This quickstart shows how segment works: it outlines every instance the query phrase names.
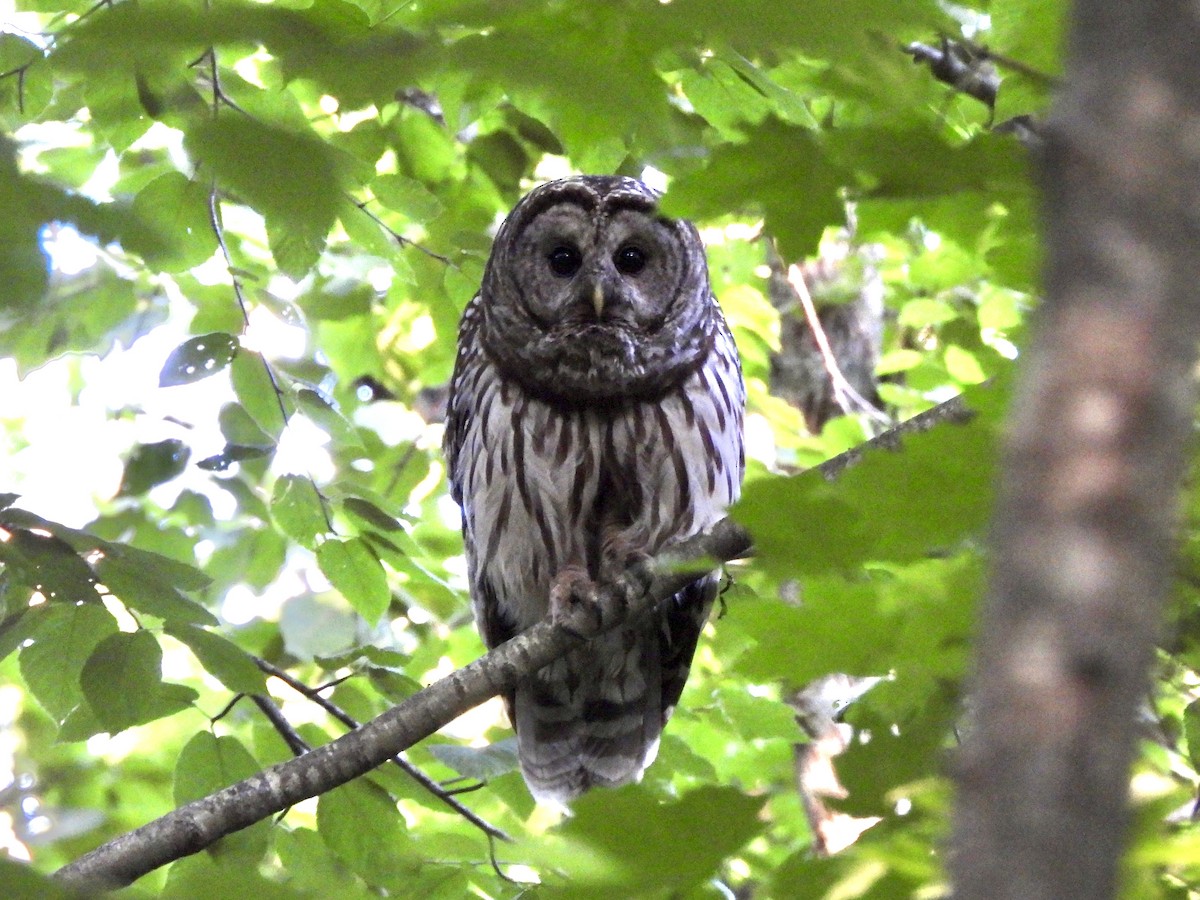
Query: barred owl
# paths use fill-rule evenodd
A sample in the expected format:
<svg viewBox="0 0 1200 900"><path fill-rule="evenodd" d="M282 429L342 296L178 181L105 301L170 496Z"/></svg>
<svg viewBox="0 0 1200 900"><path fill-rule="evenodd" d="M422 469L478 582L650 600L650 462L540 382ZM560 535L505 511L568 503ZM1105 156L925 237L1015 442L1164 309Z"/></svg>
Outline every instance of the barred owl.
<svg viewBox="0 0 1200 900"><path fill-rule="evenodd" d="M496 237L480 290L464 311L447 413L445 445L452 496L461 506L474 615L484 641L492 648L561 609L587 585L611 579L633 563L716 522L739 493L744 466L742 428L744 392L737 350L709 285L704 250L694 226L656 213L657 194L637 180L585 175L544 184L518 202ZM716 595L716 571L693 583L650 613L589 642L519 683L505 700L517 737L521 770L535 798L563 805L593 786L614 786L638 780L657 752L660 734L682 691L699 636Z"/></svg>

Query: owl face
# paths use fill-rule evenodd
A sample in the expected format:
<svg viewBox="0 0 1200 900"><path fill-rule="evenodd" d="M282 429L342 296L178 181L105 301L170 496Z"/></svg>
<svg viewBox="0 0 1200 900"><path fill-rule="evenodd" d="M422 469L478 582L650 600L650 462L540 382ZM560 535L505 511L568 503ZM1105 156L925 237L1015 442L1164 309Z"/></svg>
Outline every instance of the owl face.
<svg viewBox="0 0 1200 900"><path fill-rule="evenodd" d="M603 340L608 332L632 332L649 333L662 326L672 299L678 295L682 265L677 251L677 223L660 221L642 196L635 197L642 208L616 207L597 216L595 209L569 202L559 203L536 216L523 231L515 249L517 265L528 274L521 286L529 315L547 327L565 325Z"/></svg>
<svg viewBox="0 0 1200 900"><path fill-rule="evenodd" d="M501 370L535 393L551 399L577 401L605 398L657 396L677 384L707 351L712 334L711 303L703 246L691 224L659 216L656 210L657 195L640 182L620 177L584 176L551 183L536 189L517 205L497 236L482 287L483 341Z"/></svg>

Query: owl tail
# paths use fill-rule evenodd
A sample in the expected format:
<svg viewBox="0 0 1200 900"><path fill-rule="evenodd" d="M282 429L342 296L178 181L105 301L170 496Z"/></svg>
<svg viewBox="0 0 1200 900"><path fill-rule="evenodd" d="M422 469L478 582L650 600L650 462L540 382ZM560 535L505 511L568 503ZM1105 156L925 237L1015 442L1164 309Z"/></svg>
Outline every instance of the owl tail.
<svg viewBox="0 0 1200 900"><path fill-rule="evenodd" d="M553 663L519 685L512 700L521 770L532 794L537 800L563 806L595 786L612 787L638 781L656 754L664 720L659 641L656 628L647 622L608 633Z"/></svg>

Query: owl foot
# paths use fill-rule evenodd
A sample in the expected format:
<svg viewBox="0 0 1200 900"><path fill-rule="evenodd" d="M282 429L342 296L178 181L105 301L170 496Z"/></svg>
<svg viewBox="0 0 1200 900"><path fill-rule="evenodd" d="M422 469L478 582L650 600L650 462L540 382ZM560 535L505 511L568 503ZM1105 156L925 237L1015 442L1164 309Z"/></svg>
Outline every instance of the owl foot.
<svg viewBox="0 0 1200 900"><path fill-rule="evenodd" d="M598 630L602 617L595 583L583 568L578 566L567 566L557 573L551 583L549 598L549 614L552 622L563 626L577 636L584 637Z"/></svg>
<svg viewBox="0 0 1200 900"><path fill-rule="evenodd" d="M576 566L570 566L559 571L551 583L549 602L549 611L551 621L564 627L578 637L587 638L605 629L622 611L625 601L624 593L613 591L591 579L585 570Z"/></svg>
<svg viewBox="0 0 1200 900"><path fill-rule="evenodd" d="M611 586L619 591L625 603L629 603L647 593L653 579L652 559L651 555L633 546L621 535L614 535L607 538L604 543L600 571L600 583L607 587Z"/></svg>

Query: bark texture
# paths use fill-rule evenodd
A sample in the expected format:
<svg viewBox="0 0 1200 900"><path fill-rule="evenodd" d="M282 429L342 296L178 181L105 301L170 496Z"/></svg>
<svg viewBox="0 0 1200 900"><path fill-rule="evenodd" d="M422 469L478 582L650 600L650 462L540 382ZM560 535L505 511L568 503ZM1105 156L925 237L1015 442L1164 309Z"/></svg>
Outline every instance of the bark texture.
<svg viewBox="0 0 1200 900"><path fill-rule="evenodd" d="M974 727L962 751L951 870L957 898L1103 898L1113 896L1126 829L1129 770L1136 746L1136 712L1149 687L1149 669L1170 574L1176 501L1193 414L1196 347L1200 334L1200 47L1200 8L1173 0L1115 3L1105 0L1080 0L1074 5L1066 83L1049 123L1041 166L1046 232L1045 301L1017 391L994 530L994 568L978 652Z"/></svg>

